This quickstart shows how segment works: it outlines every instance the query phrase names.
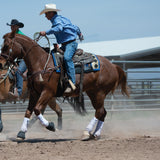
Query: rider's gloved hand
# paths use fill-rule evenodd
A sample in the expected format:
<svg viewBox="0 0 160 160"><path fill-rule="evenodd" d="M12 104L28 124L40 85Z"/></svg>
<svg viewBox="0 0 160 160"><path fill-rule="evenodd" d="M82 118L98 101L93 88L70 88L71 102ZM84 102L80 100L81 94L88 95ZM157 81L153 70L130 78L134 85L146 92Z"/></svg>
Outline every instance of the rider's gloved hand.
<svg viewBox="0 0 160 160"><path fill-rule="evenodd" d="M45 31L41 31L40 34L42 36L46 36L46 32Z"/></svg>
<svg viewBox="0 0 160 160"><path fill-rule="evenodd" d="M79 36L79 40L82 41L84 40L84 38L81 32L78 36Z"/></svg>

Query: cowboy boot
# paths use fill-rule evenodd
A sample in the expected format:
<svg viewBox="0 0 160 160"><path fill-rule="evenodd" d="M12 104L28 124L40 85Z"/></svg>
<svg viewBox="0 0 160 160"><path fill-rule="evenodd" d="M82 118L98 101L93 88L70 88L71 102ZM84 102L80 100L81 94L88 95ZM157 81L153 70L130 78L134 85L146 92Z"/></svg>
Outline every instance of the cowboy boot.
<svg viewBox="0 0 160 160"><path fill-rule="evenodd" d="M70 79L69 82L70 86L68 86L64 92L66 94L70 93L75 90L76 90L76 87Z"/></svg>

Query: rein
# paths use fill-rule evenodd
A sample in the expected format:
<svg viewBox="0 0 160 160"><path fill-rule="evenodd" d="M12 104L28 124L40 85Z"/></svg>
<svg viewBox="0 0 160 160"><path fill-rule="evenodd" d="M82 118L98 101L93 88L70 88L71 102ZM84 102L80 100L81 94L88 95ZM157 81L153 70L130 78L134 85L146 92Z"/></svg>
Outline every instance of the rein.
<svg viewBox="0 0 160 160"><path fill-rule="evenodd" d="M28 52L27 50L25 56L22 57L25 57L30 51L31 53L31 51L33 47L37 47L40 45L36 44L37 45L33 44L28 50ZM51 54L51 49L50 52L49 52L47 60L45 64L44 69L45 70L49 61ZM42 36L39 35L41 34L37 33L35 34L39 34L38 38L33 40L36 42L37 43L40 39ZM50 49L50 44L49 40L47 36L44 37L47 39L49 46ZM13 41L12 45L14 43ZM12 52L12 47L11 50ZM13 48L13 45L12 46ZM23 48L23 47L22 46L22 48ZM22 50L22 49L21 48L21 50ZM9 55L10 55L10 54L9 53Z"/></svg>
<svg viewBox="0 0 160 160"><path fill-rule="evenodd" d="M36 32L34 35L34 40L37 44L38 42L42 37L40 34L40 32ZM44 67L44 71L45 70L49 61L51 54L51 49L48 54L47 62L46 63ZM50 48L50 42L48 37L46 35L43 37L45 37L48 43L49 47L50 50L51 46ZM38 36L37 37L37 35L38 35Z"/></svg>
<svg viewBox="0 0 160 160"><path fill-rule="evenodd" d="M47 69L39 71L38 71L34 73L32 73L32 74L28 76L29 81L30 80L39 75L39 74L43 74L50 73L50 76L48 80L49 81L51 76L53 72L57 70L60 66L56 66L53 68L49 68L46 70Z"/></svg>

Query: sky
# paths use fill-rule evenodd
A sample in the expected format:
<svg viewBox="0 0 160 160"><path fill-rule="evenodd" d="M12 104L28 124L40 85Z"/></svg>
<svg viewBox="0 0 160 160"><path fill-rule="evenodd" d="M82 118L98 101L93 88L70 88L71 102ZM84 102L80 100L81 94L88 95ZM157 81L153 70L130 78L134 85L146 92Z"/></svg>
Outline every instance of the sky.
<svg viewBox="0 0 160 160"><path fill-rule="evenodd" d="M35 32L43 31L47 30L51 27L51 23L46 19L44 15L38 15L44 8L45 4L53 3L57 5L57 8L61 10L58 14L62 15L70 19L72 23L80 27L85 39L83 43L87 42L104 41L118 40L123 39L138 38L147 37L160 36L160 0L98 0L100 1L94 0L37 0L1 0L0 9L0 27L1 25L0 34L0 44L4 43L3 42L3 35L10 32L10 27L5 24L10 23L12 19L16 19L24 23L24 28L21 29L21 31L32 39Z"/></svg>

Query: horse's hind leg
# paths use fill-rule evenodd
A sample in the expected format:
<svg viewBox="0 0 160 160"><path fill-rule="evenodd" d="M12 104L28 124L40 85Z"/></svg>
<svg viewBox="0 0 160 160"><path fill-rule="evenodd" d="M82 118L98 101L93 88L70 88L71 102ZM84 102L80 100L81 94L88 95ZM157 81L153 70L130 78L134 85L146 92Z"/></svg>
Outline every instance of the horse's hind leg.
<svg viewBox="0 0 160 160"><path fill-rule="evenodd" d="M84 130L84 136L83 134L82 140L88 140L92 138L96 138L100 137L102 128L103 128L104 121L107 113L104 107L104 104L105 94L101 93L102 92L98 92L90 93L89 92L87 93L90 98L91 101L93 106L95 109L96 110L95 115L90 122L86 128L85 132ZM93 130L96 125L95 131L93 133Z"/></svg>
<svg viewBox="0 0 160 160"><path fill-rule="evenodd" d="M103 108L103 114L101 118L97 118L98 119L97 125L96 125L96 128L93 134L92 134L92 138L99 138L101 134L101 131L103 127L103 124L104 124L104 118L105 118L107 112L106 111L105 108ZM96 115L99 114L97 112L99 112L99 111L96 110ZM101 111L100 112L101 112ZM102 118L102 119L101 118Z"/></svg>
<svg viewBox="0 0 160 160"><path fill-rule="evenodd" d="M62 128L62 110L58 104L56 102L56 98L54 97L48 102L48 106L49 105L51 109L55 111L58 117L58 129L61 130Z"/></svg>

